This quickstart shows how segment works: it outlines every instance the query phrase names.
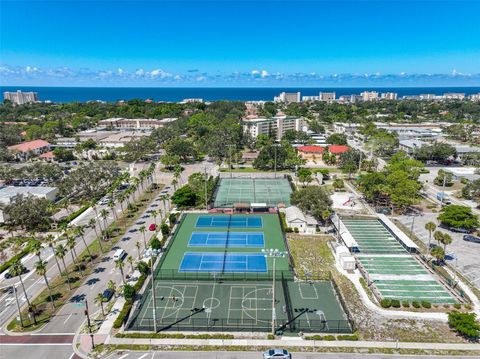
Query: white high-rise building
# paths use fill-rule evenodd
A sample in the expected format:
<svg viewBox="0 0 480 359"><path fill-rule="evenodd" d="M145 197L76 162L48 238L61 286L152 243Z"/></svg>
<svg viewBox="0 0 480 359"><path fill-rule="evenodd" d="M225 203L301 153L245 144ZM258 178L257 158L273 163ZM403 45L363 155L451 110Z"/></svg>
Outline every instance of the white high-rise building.
<svg viewBox="0 0 480 359"><path fill-rule="evenodd" d="M17 92L4 92L3 96L5 101L6 100L10 100L13 104L20 105L28 103L37 102L38 100L38 93L36 92L23 92L19 90L15 91Z"/></svg>
<svg viewBox="0 0 480 359"><path fill-rule="evenodd" d="M247 118L242 121L243 132L250 134L252 138L257 138L261 134L274 137L277 140L281 140L286 131L290 130L307 132L307 122L301 117L297 117L281 115L278 115L271 118Z"/></svg>
<svg viewBox="0 0 480 359"><path fill-rule="evenodd" d="M365 91L360 94L362 98L363 101L376 101L379 97L379 96L378 92L374 91Z"/></svg>
<svg viewBox="0 0 480 359"><path fill-rule="evenodd" d="M301 93L299 92L291 93L281 92L279 96L274 97L274 102L283 102L287 104L289 103L296 102L301 102Z"/></svg>
<svg viewBox="0 0 480 359"><path fill-rule="evenodd" d="M319 100L325 102L331 103L335 101L336 97L336 93L334 92L320 92L319 95Z"/></svg>
<svg viewBox="0 0 480 359"><path fill-rule="evenodd" d="M381 93L381 99L392 100L397 100L398 94L393 92L387 92L385 93Z"/></svg>

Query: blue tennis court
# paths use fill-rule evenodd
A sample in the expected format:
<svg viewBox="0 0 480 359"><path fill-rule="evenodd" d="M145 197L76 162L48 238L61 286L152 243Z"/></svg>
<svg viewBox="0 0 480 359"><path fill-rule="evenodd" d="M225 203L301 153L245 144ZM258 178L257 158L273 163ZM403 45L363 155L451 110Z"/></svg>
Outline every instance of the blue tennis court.
<svg viewBox="0 0 480 359"><path fill-rule="evenodd" d="M199 216L196 223L196 228L262 228L262 218L258 216L235 216L226 215L224 216Z"/></svg>
<svg viewBox="0 0 480 359"><path fill-rule="evenodd" d="M250 247L254 247L263 248L265 245L264 238L264 234L260 232L192 232L188 245L190 247L228 247L226 248L235 247L239 248Z"/></svg>
<svg viewBox="0 0 480 359"><path fill-rule="evenodd" d="M265 256L261 253L225 253L185 253L179 268L179 272L227 272L234 273L257 272L267 272L267 265Z"/></svg>

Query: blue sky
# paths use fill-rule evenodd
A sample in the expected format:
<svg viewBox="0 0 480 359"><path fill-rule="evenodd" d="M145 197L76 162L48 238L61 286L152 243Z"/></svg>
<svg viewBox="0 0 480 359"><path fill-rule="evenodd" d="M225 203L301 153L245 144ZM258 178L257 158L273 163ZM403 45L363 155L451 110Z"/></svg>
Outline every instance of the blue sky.
<svg viewBox="0 0 480 359"><path fill-rule="evenodd" d="M180 86L185 85L218 86L359 85L371 84L376 85L480 85L480 1L397 1L393 0L321 1L226 1L131 1L125 0L109 1L46 1L0 0L0 85L47 85Z"/></svg>

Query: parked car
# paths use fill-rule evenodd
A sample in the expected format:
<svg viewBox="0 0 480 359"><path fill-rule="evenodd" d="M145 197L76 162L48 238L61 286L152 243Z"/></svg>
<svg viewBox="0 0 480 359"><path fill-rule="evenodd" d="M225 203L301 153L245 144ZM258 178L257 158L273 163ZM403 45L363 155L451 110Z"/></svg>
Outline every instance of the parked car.
<svg viewBox="0 0 480 359"><path fill-rule="evenodd" d="M266 359L291 359L292 357L290 353L287 350L283 349L270 349L263 353L263 358Z"/></svg>
<svg viewBox="0 0 480 359"><path fill-rule="evenodd" d="M114 293L112 289L107 289L103 292L102 297L103 295L103 301L108 302L112 297Z"/></svg>
<svg viewBox="0 0 480 359"><path fill-rule="evenodd" d="M475 230L476 229L472 229L458 228L450 227L449 230L453 232L459 233L470 234L474 232Z"/></svg>
<svg viewBox="0 0 480 359"><path fill-rule="evenodd" d="M149 230L151 231L155 231L156 227L157 226L153 223L149 225Z"/></svg>
<svg viewBox="0 0 480 359"><path fill-rule="evenodd" d="M9 279L13 277L10 272L7 271L4 276L5 279ZM30 271L25 267L23 267L23 271L22 274L28 273Z"/></svg>
<svg viewBox="0 0 480 359"><path fill-rule="evenodd" d="M476 243L480 243L480 237L478 237L471 235L464 235L463 238L463 240Z"/></svg>

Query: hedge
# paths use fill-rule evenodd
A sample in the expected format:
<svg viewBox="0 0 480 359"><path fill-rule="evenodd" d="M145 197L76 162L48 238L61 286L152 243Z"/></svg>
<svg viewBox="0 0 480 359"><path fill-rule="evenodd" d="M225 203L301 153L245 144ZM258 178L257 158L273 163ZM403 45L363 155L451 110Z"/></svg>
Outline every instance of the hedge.
<svg viewBox="0 0 480 359"><path fill-rule="evenodd" d="M12 265L12 264L21 259L30 252L31 242L31 240L21 251L4 263L0 265L0 273L1 273L9 269Z"/></svg>
<svg viewBox="0 0 480 359"><path fill-rule="evenodd" d="M133 305L133 302L127 300L123 307L113 324L113 328L117 329L121 327L128 316L131 309Z"/></svg>
<svg viewBox="0 0 480 359"><path fill-rule="evenodd" d="M62 219L59 223L60 226L69 223L80 215L87 210L90 206L90 204L87 204L85 205L76 211L72 213L66 217Z"/></svg>
<svg viewBox="0 0 480 359"><path fill-rule="evenodd" d="M180 339L234 339L234 335L230 334L219 334L221 333L213 334L194 334L172 333L137 333L118 333L115 337L122 338L150 339L163 339L167 338Z"/></svg>

